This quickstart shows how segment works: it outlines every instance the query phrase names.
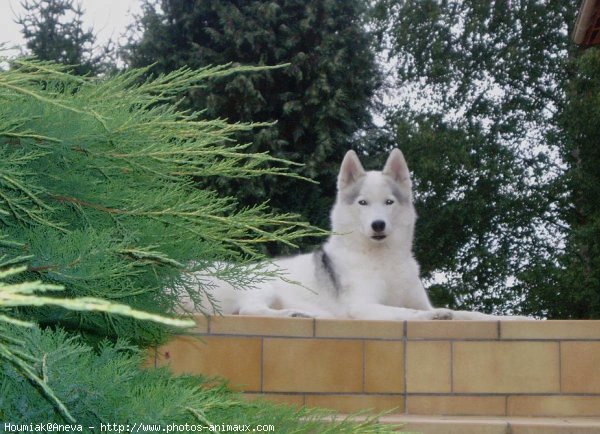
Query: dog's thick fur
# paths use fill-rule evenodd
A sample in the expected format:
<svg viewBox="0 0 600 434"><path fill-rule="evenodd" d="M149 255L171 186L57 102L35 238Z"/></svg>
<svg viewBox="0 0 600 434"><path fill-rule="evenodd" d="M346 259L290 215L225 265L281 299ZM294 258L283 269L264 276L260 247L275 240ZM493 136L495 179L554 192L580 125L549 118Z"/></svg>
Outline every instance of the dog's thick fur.
<svg viewBox="0 0 600 434"><path fill-rule="evenodd" d="M273 279L252 290L239 291L223 281L216 282L214 296L219 302L223 314L387 320L431 319L495 319L499 317L472 312L433 308L419 278L419 267L412 253L413 234L416 218L412 200L412 187L408 167L400 150L393 149L382 171L365 171L354 151L348 151L342 163L337 182L337 198L331 213L332 235L320 249L314 252L275 260L274 264L285 272L284 279Z"/></svg>

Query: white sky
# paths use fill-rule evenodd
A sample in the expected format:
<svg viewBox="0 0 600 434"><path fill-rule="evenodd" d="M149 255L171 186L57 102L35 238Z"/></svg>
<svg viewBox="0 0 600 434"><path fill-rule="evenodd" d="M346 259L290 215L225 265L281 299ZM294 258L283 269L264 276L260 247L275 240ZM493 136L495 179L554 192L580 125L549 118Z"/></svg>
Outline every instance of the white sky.
<svg viewBox="0 0 600 434"><path fill-rule="evenodd" d="M103 45L112 37L115 41L124 32L127 26L132 21L134 13L139 13L141 0L78 0L74 2L81 4L84 11L84 17L85 28L92 27L97 37L97 45ZM14 22L16 17L23 13L20 0L0 0L0 44L5 42L8 47L18 45L25 46L20 31L20 26ZM7 54L17 53L19 51L11 51Z"/></svg>

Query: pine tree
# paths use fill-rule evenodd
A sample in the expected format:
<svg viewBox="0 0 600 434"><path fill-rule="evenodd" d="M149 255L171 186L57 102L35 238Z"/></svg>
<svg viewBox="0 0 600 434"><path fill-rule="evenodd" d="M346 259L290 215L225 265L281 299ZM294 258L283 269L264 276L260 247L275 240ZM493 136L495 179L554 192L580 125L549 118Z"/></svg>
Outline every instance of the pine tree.
<svg viewBox="0 0 600 434"><path fill-rule="evenodd" d="M298 213L311 222L322 227L328 227L328 211L335 193L335 178L341 157L348 148L363 146L356 135L358 131L371 125L370 110L372 97L380 79L375 63L370 32L365 30L365 3L358 1L305 0L249 1L245 2L214 0L195 2L179 0L145 1L143 15L136 26L138 37L127 47L125 59L133 66L153 65L153 72L167 72L184 65L199 67L214 64L272 65L290 63L288 67L259 74L232 76L213 81L204 87L191 89L185 103L187 108L206 108L205 116L225 118L233 122L246 121L277 122L274 126L240 136L239 140L253 142L251 149L256 152L268 151L271 155L304 164L293 172L320 182L318 186L292 179L265 177L249 182L218 182L218 188L236 195L247 205L268 199L275 209Z"/></svg>
<svg viewBox="0 0 600 434"><path fill-rule="evenodd" d="M255 245L272 240L291 244L301 236L321 233L290 215L275 215L261 205L240 209L233 198L223 198L211 191L197 189L194 178L216 176L251 178L263 174L282 175L288 165L263 154L246 153L245 146L228 143L235 132L252 128L250 124L229 124L222 121L199 120L196 113L178 111L176 102L183 91L212 77L248 70L217 67L200 70L181 69L152 80L140 80L145 71L133 70L105 80L78 77L51 63L13 60L13 68L0 74L0 210L0 420L11 424L70 423L88 433L91 425L99 432L101 423L121 424L126 431L149 432L124 426L136 423L209 425L215 423L275 424L279 432L391 432L393 428L348 420L332 423L329 413L247 401L201 377L173 377L166 369L141 369L147 354L142 345L157 342L166 330L164 325L182 325L182 321L166 318L164 314L172 312L181 293L189 293L200 307L210 301L200 282L190 283L188 274L217 261L233 263L213 272L241 287L264 275L260 265L250 266L248 261L262 258Z"/></svg>
<svg viewBox="0 0 600 434"><path fill-rule="evenodd" d="M489 311L508 311L527 308L523 303L531 284L523 272L536 263L545 263L549 256L557 257L554 240L565 236L556 204L561 196L556 184L562 173L557 160L558 148L550 137L560 130L557 115L562 104L567 76L565 67L569 49L568 31L573 22L576 4L550 0L542 2L531 0L483 2L479 1L414 1L380 0L373 13L383 42L396 64L395 72L398 104L387 115L390 140L403 149L414 173L418 214L416 254L435 300L438 304ZM528 309L528 313L543 315L544 311Z"/></svg>
<svg viewBox="0 0 600 434"><path fill-rule="evenodd" d="M101 53L96 53L96 37L91 29L84 29L83 20L84 11L79 4L75 4L75 0L23 0L20 5L25 9L25 14L19 17L17 22L21 27L21 31L31 54L42 60L58 62L72 67L74 72L79 75L96 74L105 70L108 66L102 58L108 54L108 48L104 48Z"/></svg>

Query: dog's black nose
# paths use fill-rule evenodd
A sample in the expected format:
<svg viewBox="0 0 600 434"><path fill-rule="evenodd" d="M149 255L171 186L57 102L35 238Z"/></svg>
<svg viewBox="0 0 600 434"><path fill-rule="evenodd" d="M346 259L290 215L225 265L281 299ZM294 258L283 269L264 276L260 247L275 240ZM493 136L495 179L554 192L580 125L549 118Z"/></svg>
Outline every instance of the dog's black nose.
<svg viewBox="0 0 600 434"><path fill-rule="evenodd" d="M373 231L379 233L384 231L386 225L384 221L380 220L375 220L377 221L373 221L371 226L372 226Z"/></svg>

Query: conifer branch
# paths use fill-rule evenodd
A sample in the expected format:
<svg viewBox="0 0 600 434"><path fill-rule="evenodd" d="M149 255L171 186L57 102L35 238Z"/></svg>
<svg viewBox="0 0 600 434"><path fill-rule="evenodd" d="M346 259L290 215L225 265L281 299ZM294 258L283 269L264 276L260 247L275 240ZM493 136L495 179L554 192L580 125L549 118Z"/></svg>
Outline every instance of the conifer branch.
<svg viewBox="0 0 600 434"><path fill-rule="evenodd" d="M34 292L59 291L65 289L61 286L44 284L38 281L9 284L0 281L0 308L9 308L25 306L40 306L51 305L79 311L86 311L103 312L128 316L141 320L153 321L176 327L191 327L195 325L194 321L182 319L174 319L133 309L126 305L118 304L95 298L87 297L72 299L38 296ZM61 400L57 397L49 386L47 376L45 372L45 355L42 361L42 369L43 375L41 379L26 360L31 358L16 348L12 348L4 344L1 340L8 340L5 336L0 335L0 357L5 359L14 364L33 382L37 384L54 404L62 415L70 422L75 422L74 418ZM34 323L29 321L23 321L0 313L0 331L3 323L23 327L34 327ZM25 266L0 270L0 280L13 277L25 271Z"/></svg>
<svg viewBox="0 0 600 434"><path fill-rule="evenodd" d="M0 232L0 357L30 384L36 384L61 417L68 421L78 404L54 387L52 365L60 357L44 351L33 352L20 330L39 335L38 323L52 324L54 337L61 325L112 338L126 338L136 345L155 343L167 330L165 326L192 326L194 322L156 314L172 312L186 294L202 309L219 305L211 293L211 282L189 279L188 271L209 271L209 275L222 277L240 288L249 287L277 272L261 264L247 265L264 257L256 244L277 241L291 246L300 237L327 233L297 220L294 214L274 215L264 204L241 209L233 199L199 187L197 181L214 176L239 179L270 175L298 177L286 171L296 164L261 153L248 153L249 144L235 144L232 135L268 124L229 124L225 120L201 121L196 112L180 112L175 102L179 95L213 77L265 68L208 67L198 71L184 69L154 78L143 78L145 70L129 71L107 79L74 78L62 67L25 59L14 69L0 72L0 98L8 103L0 105ZM219 406L219 402L204 401L206 408L196 401L185 410L206 421L210 405ZM65 359L81 350L65 341L60 352ZM217 262L230 264L212 272L209 267Z"/></svg>
<svg viewBox="0 0 600 434"><path fill-rule="evenodd" d="M30 380L39 386L45 394L54 404L67 421L74 423L76 420L70 413L63 403L54 393L52 389L48 386L47 382L40 378L28 364L24 362L22 358L16 356L13 351L0 342L0 357L6 359L20 368Z"/></svg>
<svg viewBox="0 0 600 434"><path fill-rule="evenodd" d="M31 281L8 284L0 281L0 307L39 306L51 305L79 311L95 311L129 316L141 320L149 320L176 327L191 327L195 325L194 321L170 318L133 309L127 305L112 303L101 299L90 297L83 297L70 299L38 296L34 292L61 291L65 290L63 286L42 283L41 281ZM0 280L15 276L27 270L25 266L0 270Z"/></svg>

